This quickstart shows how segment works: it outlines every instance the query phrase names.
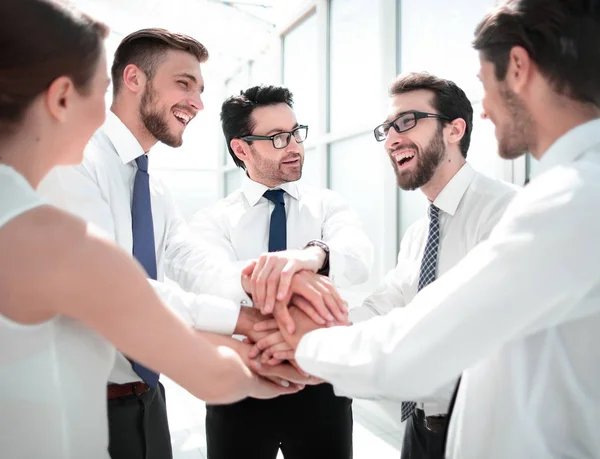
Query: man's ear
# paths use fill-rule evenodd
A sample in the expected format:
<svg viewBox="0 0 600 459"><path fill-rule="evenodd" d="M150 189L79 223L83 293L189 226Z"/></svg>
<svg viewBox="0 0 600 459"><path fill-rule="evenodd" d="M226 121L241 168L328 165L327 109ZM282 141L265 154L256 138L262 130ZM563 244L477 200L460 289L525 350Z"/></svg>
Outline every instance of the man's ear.
<svg viewBox="0 0 600 459"><path fill-rule="evenodd" d="M236 156L240 161L245 162L248 160L248 153L249 147L247 143L240 139L235 138L230 141L230 146L232 150Z"/></svg>
<svg viewBox="0 0 600 459"><path fill-rule="evenodd" d="M129 64L124 68L122 76L123 80L123 84L132 92L137 93L141 92L145 87L147 80L147 76L140 68L133 64Z"/></svg>
<svg viewBox="0 0 600 459"><path fill-rule="evenodd" d="M531 72L534 67L528 52L522 46L514 46L510 51L507 71L505 80L511 90L517 94L521 94L529 81L531 77Z"/></svg>
<svg viewBox="0 0 600 459"><path fill-rule="evenodd" d="M466 133L467 125L465 120L461 118L456 118L447 124L446 128L448 132L446 136L447 141L451 144L459 144L461 140Z"/></svg>
<svg viewBox="0 0 600 459"><path fill-rule="evenodd" d="M53 81L48 88L45 94L44 100L50 114L56 119L63 122L67 119L67 111L72 102L72 98L76 90L72 81L69 77L61 76Z"/></svg>

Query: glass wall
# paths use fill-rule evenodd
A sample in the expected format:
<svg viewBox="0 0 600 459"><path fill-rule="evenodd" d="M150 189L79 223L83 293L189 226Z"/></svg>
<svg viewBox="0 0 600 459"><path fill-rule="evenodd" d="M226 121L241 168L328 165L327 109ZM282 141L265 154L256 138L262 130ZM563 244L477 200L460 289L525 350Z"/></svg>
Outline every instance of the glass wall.
<svg viewBox="0 0 600 459"><path fill-rule="evenodd" d="M341 193L361 218L365 230L370 239L374 242L382 240L384 228L384 195L385 191L382 187L382 158L386 154L370 133L368 133L335 142L330 145L330 167L329 174L330 188ZM381 244L376 244L374 269L367 284L359 286L358 290L370 291L374 289L383 276L385 267L381 263ZM387 192L396 193L393 188Z"/></svg>
<svg viewBox="0 0 600 459"><path fill-rule="evenodd" d="M317 18L315 14L311 14L282 38L283 62L283 84L291 90L294 96L294 109L299 124L305 124L309 126L309 135L316 133L319 106L318 93L318 67Z"/></svg>
<svg viewBox="0 0 600 459"><path fill-rule="evenodd" d="M317 187L328 187L341 193L360 216L366 231L375 244L375 264L370 281L354 289L354 293L368 294L380 282L383 275L395 265L399 242L409 225L425 214L428 203L420 191L406 192L398 190L392 168L382 145L374 141L371 130L386 116L389 84L398 72L425 71L453 80L465 90L474 107L474 127L468 159L474 168L490 176L513 180L517 169L531 167L530 163L508 165L498 158L492 123L480 118L482 89L476 76L479 65L478 55L470 46L477 21L496 0L459 0L459 4L436 0L425 2L414 0L315 0L305 2L292 26L282 29L280 40L264 53L259 62L250 62L245 77L241 72L227 83L228 92L243 78L254 83L276 81L277 76L294 93L296 114L299 122L310 126L306 147L303 183ZM232 171L230 161L223 171L224 190L228 191L238 185L240 175Z"/></svg>
<svg viewBox="0 0 600 459"><path fill-rule="evenodd" d="M368 128L380 117L378 102L380 98L379 87L380 72L379 51L379 2L360 0L331 0L329 18L330 25L329 34L330 45L329 50L329 87L330 93L329 108L330 118L329 127L331 132L346 132Z"/></svg>

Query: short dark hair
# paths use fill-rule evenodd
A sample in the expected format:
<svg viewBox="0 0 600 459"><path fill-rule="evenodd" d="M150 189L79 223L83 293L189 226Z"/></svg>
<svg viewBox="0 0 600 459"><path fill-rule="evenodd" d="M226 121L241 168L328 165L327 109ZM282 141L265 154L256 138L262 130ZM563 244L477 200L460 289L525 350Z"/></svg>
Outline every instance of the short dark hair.
<svg viewBox="0 0 600 459"><path fill-rule="evenodd" d="M466 124L465 132L460 142L460 150L464 158L466 158L470 143L473 124L473 108L465 92L452 81L435 76L425 72L413 72L405 74L399 75L392 84L389 92L391 97L404 93L417 90L429 90L435 94L431 102L433 106L439 114L451 120L462 118ZM446 124L446 121L440 120L441 123Z"/></svg>
<svg viewBox="0 0 600 459"><path fill-rule="evenodd" d="M282 87L261 85L252 87L244 91L240 91L239 95L229 97L222 105L220 117L223 131L229 152L235 163L240 168L245 169L245 164L235 154L230 145L232 139L251 134L255 126L251 116L255 108L283 103L293 109L293 96L289 89ZM253 142L248 141L249 145Z"/></svg>
<svg viewBox="0 0 600 459"><path fill-rule="evenodd" d="M500 81L504 81L508 68L510 52L513 47L518 46L523 47L557 93L565 95L577 101L593 104L600 107L600 3L596 0L508 0L486 15L476 28L473 47L481 52L483 58L494 65L496 78Z"/></svg>
<svg viewBox="0 0 600 459"><path fill-rule="evenodd" d="M70 76L78 92L87 95L91 89L90 84L96 72L100 56L104 48L104 40L108 34L108 27L77 11L52 0L1 0L0 5L0 17L6 18L0 28L0 109L0 135L4 136L20 123L26 111L34 99L45 91L53 81L62 76Z"/></svg>
<svg viewBox="0 0 600 459"><path fill-rule="evenodd" d="M115 97L121 88L123 72L127 65L134 64L146 74L147 78L151 80L161 59L168 50L182 50L195 56L200 63L204 63L208 58L208 51L202 44L193 38L183 34L175 33L159 28L140 29L132 33L123 39L116 50L111 70L111 74L113 85L113 93Z"/></svg>

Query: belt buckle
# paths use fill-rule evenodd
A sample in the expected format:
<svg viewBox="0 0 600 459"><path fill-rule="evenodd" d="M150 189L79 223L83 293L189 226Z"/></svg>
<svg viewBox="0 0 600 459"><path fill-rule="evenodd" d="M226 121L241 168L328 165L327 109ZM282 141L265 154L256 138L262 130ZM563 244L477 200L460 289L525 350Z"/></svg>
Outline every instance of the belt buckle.
<svg viewBox="0 0 600 459"><path fill-rule="evenodd" d="M427 419L431 417L424 416L424 424L426 429L432 432L436 433L440 433L443 429L439 429L439 424L435 423L430 423ZM441 418L440 421L442 420Z"/></svg>
<svg viewBox="0 0 600 459"><path fill-rule="evenodd" d="M426 416L425 415L423 420L425 428L430 431L435 432L435 430L433 429L428 421L428 417Z"/></svg>
<svg viewBox="0 0 600 459"><path fill-rule="evenodd" d="M133 395L137 396L142 394L146 392L148 389L143 387L144 385L144 383L133 382L132 385L132 391ZM139 391L138 392L137 385L139 384L141 386Z"/></svg>

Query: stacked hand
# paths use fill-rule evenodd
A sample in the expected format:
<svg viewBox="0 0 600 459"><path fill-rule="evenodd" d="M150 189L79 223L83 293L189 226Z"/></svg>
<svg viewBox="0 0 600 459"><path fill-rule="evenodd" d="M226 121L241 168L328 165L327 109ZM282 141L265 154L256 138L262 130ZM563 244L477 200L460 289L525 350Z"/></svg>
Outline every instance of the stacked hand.
<svg viewBox="0 0 600 459"><path fill-rule="evenodd" d="M321 381L308 377L295 363L294 352L301 337L309 331L326 326L349 325L347 306L328 277L315 274L323 262L311 258L306 250L277 252L262 255L259 259L248 264L242 273L242 283L245 289L252 297L255 307L256 314L252 330L248 330L246 344L254 344L247 356L253 361L251 368L257 372L256 364L260 363L260 367L264 373L266 368L279 369L280 366L287 365L286 370L292 368L305 378L302 384L314 384Z"/></svg>
<svg viewBox="0 0 600 459"><path fill-rule="evenodd" d="M313 252L308 249L303 250L275 252L262 255L258 260L250 262L242 272L242 284L245 290L252 298L254 305L264 314L275 314L292 334L294 330L294 324L286 308L293 296L302 297L308 301L298 305L314 322L321 325L348 324L347 311L347 304L341 297L329 278L315 273L319 268L319 263L307 255Z"/></svg>
<svg viewBox="0 0 600 459"><path fill-rule="evenodd" d="M316 380L298 369L293 361L285 363L284 358L278 360L272 359L272 353L276 351L292 350L284 341L272 314L264 315L256 308L242 307L234 334L240 334L246 336L244 342L235 341L235 349L250 369L263 378L277 385L266 390L266 399L285 393L293 393L303 388L305 384L316 384ZM262 349L270 348L272 344L272 349L267 353L262 353ZM259 351L256 345L259 341L262 345ZM263 397L252 395L259 399Z"/></svg>
<svg viewBox="0 0 600 459"><path fill-rule="evenodd" d="M306 384L314 384L322 382L304 373L295 363L294 353L299 341L304 334L317 328L338 325L349 325L347 305L329 278L316 274L323 264L324 254L321 249L314 247L306 249L268 253L249 263L242 272L242 284L245 290L252 298L255 308L242 308L248 310L245 315L247 319L237 333L245 335L243 357L252 370L273 382L284 386L289 383L289 387L302 387Z"/></svg>

